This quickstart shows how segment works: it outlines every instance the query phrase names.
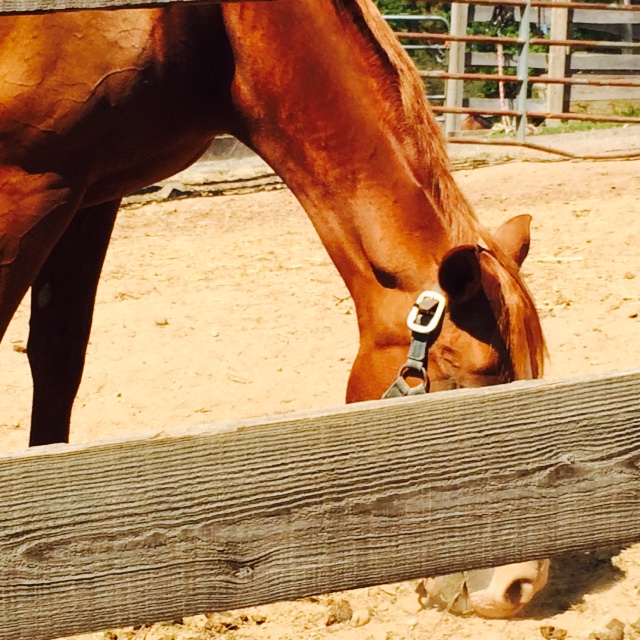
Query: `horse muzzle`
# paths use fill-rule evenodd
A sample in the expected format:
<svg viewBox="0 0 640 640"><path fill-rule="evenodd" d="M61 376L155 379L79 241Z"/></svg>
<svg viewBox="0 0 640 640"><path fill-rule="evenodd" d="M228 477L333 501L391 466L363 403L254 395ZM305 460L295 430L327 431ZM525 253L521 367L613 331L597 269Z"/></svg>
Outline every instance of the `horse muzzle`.
<svg viewBox="0 0 640 640"><path fill-rule="evenodd" d="M496 568L461 572L427 579L425 586L429 604L434 604L453 613L460 615L469 615L474 613L487 618L509 618L517 614L547 584L550 560L540 560L507 565Z"/></svg>

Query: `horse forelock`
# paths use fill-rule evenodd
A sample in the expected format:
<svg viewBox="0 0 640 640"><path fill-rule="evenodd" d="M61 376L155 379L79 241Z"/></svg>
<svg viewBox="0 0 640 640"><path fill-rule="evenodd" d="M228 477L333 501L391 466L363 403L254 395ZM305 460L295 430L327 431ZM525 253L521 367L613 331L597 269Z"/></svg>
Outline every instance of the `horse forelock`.
<svg viewBox="0 0 640 640"><path fill-rule="evenodd" d="M500 314L497 319L499 328L510 358L515 379L535 379L543 376L546 353L546 345L539 316L532 296L521 276L517 265L507 258L488 234L482 238L489 248L492 259L483 262L483 268L488 269L499 284L501 298Z"/></svg>

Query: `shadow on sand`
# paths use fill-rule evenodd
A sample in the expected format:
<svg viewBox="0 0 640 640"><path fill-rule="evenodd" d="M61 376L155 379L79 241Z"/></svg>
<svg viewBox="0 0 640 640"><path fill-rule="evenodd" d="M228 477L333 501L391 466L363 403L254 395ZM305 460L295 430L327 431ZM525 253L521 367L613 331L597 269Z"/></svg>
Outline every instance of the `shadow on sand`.
<svg viewBox="0 0 640 640"><path fill-rule="evenodd" d="M585 594L592 593L604 590L623 578L625 573L613 565L611 559L619 553L621 549L608 549L589 553L567 554L552 558L550 576L548 584L522 613L524 617L536 619L543 619L565 611L570 608L581 603Z"/></svg>

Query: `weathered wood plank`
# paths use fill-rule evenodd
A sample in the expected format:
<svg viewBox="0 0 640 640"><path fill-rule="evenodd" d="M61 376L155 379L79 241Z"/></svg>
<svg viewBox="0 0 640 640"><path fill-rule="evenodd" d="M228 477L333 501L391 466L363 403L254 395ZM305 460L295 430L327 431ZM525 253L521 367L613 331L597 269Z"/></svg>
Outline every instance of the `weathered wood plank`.
<svg viewBox="0 0 640 640"><path fill-rule="evenodd" d="M640 55L630 54L600 54L579 52L571 55L570 60L571 71L575 72L591 70L610 71L631 71L636 72L640 71ZM466 66L496 66L496 53L473 52L466 55ZM540 53L530 53L528 60L528 67L538 69L548 69L548 55ZM505 67L517 67L518 56L507 56L505 60Z"/></svg>
<svg viewBox="0 0 640 640"><path fill-rule="evenodd" d="M602 10L589 10L580 9L572 11L572 25L589 26L600 24L640 24L640 13L628 11ZM477 5L473 7L473 13L469 21L485 22L491 21L493 16L494 10L494 6L483 6ZM532 8L531 13L531 24L552 24L552 9L546 8ZM521 9L515 6L514 11L514 20L520 21Z"/></svg>
<svg viewBox="0 0 640 640"><path fill-rule="evenodd" d="M547 99L546 109L548 113L564 113L570 110L569 98L570 94L570 87L560 84L552 85L546 87ZM549 51L549 58L548 77L558 79L564 79L567 68L567 57L571 55L571 47L557 46L550 46ZM569 11L566 7L551 8L551 26L550 39L555 40L566 40L568 36ZM561 120L547 118L545 124L550 127L555 127L561 125Z"/></svg>
<svg viewBox="0 0 640 640"><path fill-rule="evenodd" d="M497 57L495 52L467 52L465 63L465 67L480 66L497 66ZM544 53L530 53L528 59L528 67L536 69L542 69L546 70L548 67L548 54ZM519 55L505 55L504 67L512 68L517 67Z"/></svg>
<svg viewBox="0 0 640 640"><path fill-rule="evenodd" d="M454 36L464 36L467 32L467 26L469 5L461 3L454 3L451 8L450 34ZM454 41L449 44L448 67L448 73L453 74L465 73L465 56L466 42ZM447 79L445 83L445 106L449 108L457 108L462 107L464 82L460 80ZM445 113L445 135L449 136L460 131L461 121L461 115L454 113Z"/></svg>
<svg viewBox="0 0 640 640"><path fill-rule="evenodd" d="M500 100L497 98L470 98L464 101L466 106L480 110L484 109L491 110L501 110ZM544 112L546 107L546 101L539 99L527 99L527 110L530 111ZM515 99L510 99L506 101L507 103L507 109L516 109Z"/></svg>
<svg viewBox="0 0 640 640"><path fill-rule="evenodd" d="M631 71L635 73L640 72L640 55L636 54L608 54L586 53L574 53L570 57L570 65L571 71L600 71L604 72L621 71Z"/></svg>
<svg viewBox="0 0 640 640"><path fill-rule="evenodd" d="M536 381L483 389L448 392L417 399L386 400L313 414L203 428L146 439L47 447L0 457L0 632L1 640L44 640L72 633L298 597L323 592L628 543L640 538L640 370L630 373L563 381Z"/></svg>
<svg viewBox="0 0 640 640"><path fill-rule="evenodd" d="M582 85L573 85L571 88L571 103L602 101L610 103L615 101L636 100L640 100L640 87L602 87ZM608 74L599 75L591 74L585 74L581 77L602 80L637 80L637 78L621 75L616 76Z"/></svg>
<svg viewBox="0 0 640 640"><path fill-rule="evenodd" d="M247 0L0 0L0 14L25 14L42 13L77 10L102 9L141 8L162 7L170 4L191 3L220 3L244 1ZM249 0L253 1L266 1L264 0Z"/></svg>

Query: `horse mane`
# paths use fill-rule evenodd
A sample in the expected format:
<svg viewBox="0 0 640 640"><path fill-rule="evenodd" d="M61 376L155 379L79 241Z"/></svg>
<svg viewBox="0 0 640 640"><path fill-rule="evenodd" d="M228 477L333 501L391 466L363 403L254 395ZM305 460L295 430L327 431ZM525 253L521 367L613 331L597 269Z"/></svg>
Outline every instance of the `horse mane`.
<svg viewBox="0 0 640 640"><path fill-rule="evenodd" d="M400 45L395 35L374 4L365 0L332 0L338 12L348 14L360 37L371 52L369 66L375 74L376 67L383 81L379 86L380 91L386 95L386 102L395 107L387 113L389 130L396 136L406 158L408 168L432 205L454 243L468 242L470 237L476 236L480 225L470 205L454 181L443 135L425 95L424 86L412 60ZM404 118L397 118L398 112L403 114Z"/></svg>
<svg viewBox="0 0 640 640"><path fill-rule="evenodd" d="M389 128L397 135L408 160L408 168L421 186L454 244L483 241L495 259L485 262L500 285L502 301L498 324L510 356L516 379L542 377L546 350L544 336L533 298L521 277L518 268L495 243L490 233L481 226L470 205L453 178L443 135L434 117L424 91L424 86L412 60L398 42L396 37L373 3L365 0L331 0L339 13L347 13L371 53L369 62L372 69L378 68L385 81L380 83L380 90L387 92L387 100L396 107L388 117L393 119ZM403 119L397 119L397 108L405 115Z"/></svg>
<svg viewBox="0 0 640 640"><path fill-rule="evenodd" d="M499 328L504 340L512 365L515 379L531 379L542 378L544 371L544 365L547 354L546 344L539 316L532 295L520 275L519 268L512 260L505 255L489 234L484 234L482 240L489 250L490 260L483 261L483 268L489 272L498 283L501 297L500 314L497 319Z"/></svg>

